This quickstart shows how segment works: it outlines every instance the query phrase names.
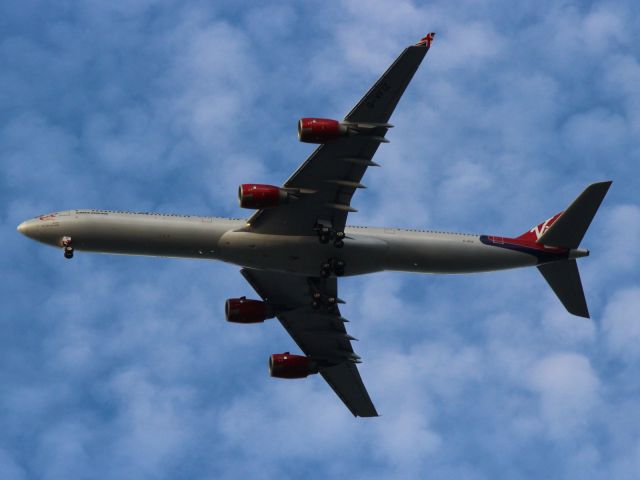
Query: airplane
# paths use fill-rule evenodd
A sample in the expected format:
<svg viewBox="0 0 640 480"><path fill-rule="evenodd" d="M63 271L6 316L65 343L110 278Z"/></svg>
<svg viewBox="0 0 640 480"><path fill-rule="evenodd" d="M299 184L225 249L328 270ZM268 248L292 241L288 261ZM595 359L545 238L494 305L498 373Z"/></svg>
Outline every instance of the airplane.
<svg viewBox="0 0 640 480"><path fill-rule="evenodd" d="M589 250L578 248L612 181L592 183L566 209L518 236L478 235L402 229L346 226L348 213L357 212L350 204L355 191L365 188L361 181L368 167L379 167L372 159L392 125L387 122L434 40L434 32L406 48L342 121L319 118L302 118L298 123L299 141L320 145L281 187L262 184L241 184L238 190L239 206L256 211L247 219L241 219L86 209L70 210L43 215L19 224L18 231L31 239L60 248L69 260L77 251L219 260L240 266L242 275L262 299L230 298L225 303L226 321L243 324L260 323L276 316L304 354L280 353L269 356L269 370L272 377L293 379L319 373L356 418L379 416L356 367L362 361L352 348L353 338L344 327L348 320L341 315L337 278L386 271L457 274L536 266L567 310L574 315L590 317L575 259L589 255Z"/></svg>

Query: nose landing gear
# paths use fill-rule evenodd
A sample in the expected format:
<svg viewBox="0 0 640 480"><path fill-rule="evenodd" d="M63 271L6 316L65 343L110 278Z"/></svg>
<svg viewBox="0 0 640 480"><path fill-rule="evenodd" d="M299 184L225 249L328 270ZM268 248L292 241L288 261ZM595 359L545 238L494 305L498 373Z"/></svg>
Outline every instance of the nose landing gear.
<svg viewBox="0 0 640 480"><path fill-rule="evenodd" d="M74 250L71 244L71 237L66 236L62 238L62 244L64 252L64 257L68 259L69 259L73 258L74 252Z"/></svg>

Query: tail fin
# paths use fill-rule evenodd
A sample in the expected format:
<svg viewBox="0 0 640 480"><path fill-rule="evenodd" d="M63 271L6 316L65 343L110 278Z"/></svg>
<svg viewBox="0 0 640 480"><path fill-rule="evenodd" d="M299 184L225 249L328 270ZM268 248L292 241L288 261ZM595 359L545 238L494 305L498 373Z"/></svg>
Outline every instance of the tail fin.
<svg viewBox="0 0 640 480"><path fill-rule="evenodd" d="M583 290L576 260L566 260L540 265L537 267L547 282L569 313L586 318L590 317Z"/></svg>
<svg viewBox="0 0 640 480"><path fill-rule="evenodd" d="M545 246L569 249L569 259L539 265L538 269L566 309L572 314L589 318L589 314L575 257L589 255L587 250L576 250L584 236L612 182L606 181L589 185L571 204L567 209L518 237L523 240L534 241Z"/></svg>
<svg viewBox="0 0 640 480"><path fill-rule="evenodd" d="M612 182L606 181L592 184L587 187L574 201L553 223L540 237L536 242L549 246L571 248L577 248L582 240L594 216L609 188Z"/></svg>

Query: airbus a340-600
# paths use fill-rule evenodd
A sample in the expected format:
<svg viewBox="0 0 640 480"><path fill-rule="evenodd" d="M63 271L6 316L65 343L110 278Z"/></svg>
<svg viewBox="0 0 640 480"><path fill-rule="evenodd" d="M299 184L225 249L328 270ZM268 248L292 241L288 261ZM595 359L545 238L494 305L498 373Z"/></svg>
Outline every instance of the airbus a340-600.
<svg viewBox="0 0 640 480"><path fill-rule="evenodd" d="M228 322L257 323L276 316L305 355L282 353L269 356L270 376L282 378L302 378L319 372L355 416L370 417L378 415L356 367L362 360L354 351L339 306L343 302L338 295L338 277L386 271L433 273L468 273L536 266L570 314L589 317L575 258L587 256L589 251L578 247L610 185L610 181L590 184L567 209L515 238L493 235L476 235L370 227L348 227L346 223L354 193L365 186L361 182L367 168L379 166L372 159L381 143L386 143L390 116L432 43L435 34L429 34L414 45L407 47L342 121L319 118L302 118L298 124L299 140L320 145L281 187L261 184L242 184L238 192L240 207L256 210L247 220L95 210L70 210L40 216L18 225L19 232L35 240L61 248L68 259L77 251L179 257L226 261L241 266L241 273L262 299L233 298L226 301L225 311Z"/></svg>

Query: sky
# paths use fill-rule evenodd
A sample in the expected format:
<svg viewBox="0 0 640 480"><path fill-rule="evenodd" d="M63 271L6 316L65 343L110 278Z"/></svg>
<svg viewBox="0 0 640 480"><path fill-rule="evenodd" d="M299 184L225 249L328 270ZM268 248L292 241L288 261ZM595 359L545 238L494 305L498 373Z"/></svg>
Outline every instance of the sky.
<svg viewBox="0 0 640 480"><path fill-rule="evenodd" d="M606 1L311 1L68 1L4 0L0 5L0 237L6 249L0 257L0 479L45 479L426 478L433 479L636 479L640 470L640 250L640 4L632 0ZM348 223L516 236L566 207L590 182L612 179L613 185L583 242L592 256L578 260L592 319L568 315L535 268L459 277L388 272L339 281L356 353L364 358L360 370L381 418L354 418L318 375L294 382L268 378L267 359L271 353L298 350L277 321L244 326L224 322L224 299L255 294L233 265L212 262L77 253L71 262L54 249L20 236L15 227L26 218L63 209L90 208L241 217L251 214L238 208L235 190L240 182L281 184L314 148L296 141L296 121L303 116L342 118L405 46L433 30L437 38L392 118L394 126L374 159L383 167L366 172L367 190L356 194Z"/></svg>

